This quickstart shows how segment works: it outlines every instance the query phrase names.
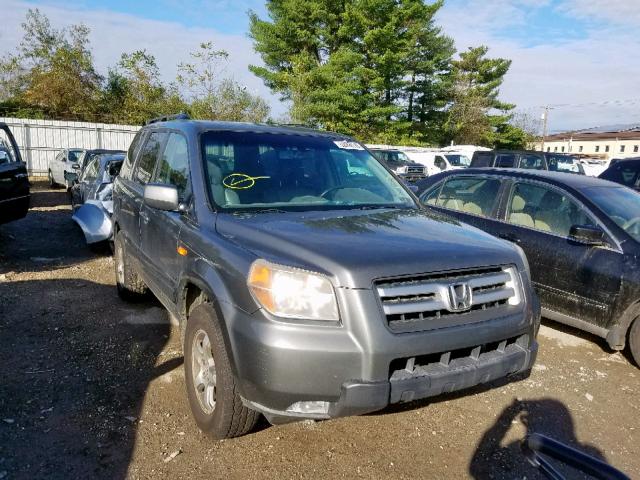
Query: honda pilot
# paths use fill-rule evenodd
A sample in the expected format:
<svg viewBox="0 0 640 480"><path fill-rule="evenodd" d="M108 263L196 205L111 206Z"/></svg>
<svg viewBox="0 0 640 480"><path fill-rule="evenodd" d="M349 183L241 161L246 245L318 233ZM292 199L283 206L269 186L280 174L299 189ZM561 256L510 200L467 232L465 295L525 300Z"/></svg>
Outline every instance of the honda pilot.
<svg viewBox="0 0 640 480"><path fill-rule="evenodd" d="M532 292L528 264L521 248L448 218L425 210L409 190L359 143L341 135L299 128L189 120L184 116L162 118L145 126L134 138L114 187L115 267L118 293L127 300L150 290L179 322L183 341L187 397L197 425L214 438L226 438L249 433L261 413L273 424L305 419L324 419L375 412L389 405L434 396L529 372L536 357L540 309Z"/></svg>

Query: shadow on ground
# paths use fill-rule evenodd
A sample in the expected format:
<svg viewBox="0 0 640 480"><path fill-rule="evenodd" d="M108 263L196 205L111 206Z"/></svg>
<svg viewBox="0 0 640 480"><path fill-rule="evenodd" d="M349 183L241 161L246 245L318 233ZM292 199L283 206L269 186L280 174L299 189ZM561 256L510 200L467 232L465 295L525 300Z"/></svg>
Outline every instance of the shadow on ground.
<svg viewBox="0 0 640 480"><path fill-rule="evenodd" d="M144 397L150 381L182 365L182 356L159 362L160 355L170 335L170 325L164 313L153 300L129 306L116 299L115 287L73 278L69 280L40 280L0 283L0 296L3 300L0 311L0 419L0 455L4 460L0 469L10 473L10 478L125 478L131 457ZM148 315L149 310L158 317L156 323L130 324L125 319Z"/></svg>

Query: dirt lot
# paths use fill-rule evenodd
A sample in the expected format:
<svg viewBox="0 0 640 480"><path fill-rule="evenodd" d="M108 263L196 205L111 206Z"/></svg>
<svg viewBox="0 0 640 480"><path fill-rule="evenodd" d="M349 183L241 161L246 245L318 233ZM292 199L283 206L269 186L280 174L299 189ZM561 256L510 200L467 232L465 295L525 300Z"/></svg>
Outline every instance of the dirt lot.
<svg viewBox="0 0 640 480"><path fill-rule="evenodd" d="M256 433L229 441L215 442L204 437L192 422L184 392L182 359L178 330L170 325L162 307L153 299L134 305L121 302L116 295L112 258L106 253L91 253L71 218L65 192L34 186L33 208L26 219L0 227L0 479L25 478L234 478L540 478L521 456L518 443L527 430L547 434L602 457L635 477L640 477L640 373L623 354L611 354L599 339L549 323L541 329L539 362L529 378L392 409L372 415L315 423L309 422L273 427L264 422Z"/></svg>

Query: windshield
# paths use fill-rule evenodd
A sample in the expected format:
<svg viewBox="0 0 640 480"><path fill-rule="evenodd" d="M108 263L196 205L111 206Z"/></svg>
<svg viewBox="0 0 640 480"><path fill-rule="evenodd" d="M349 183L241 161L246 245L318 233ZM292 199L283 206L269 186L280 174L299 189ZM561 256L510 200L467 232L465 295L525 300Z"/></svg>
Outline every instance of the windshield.
<svg viewBox="0 0 640 480"><path fill-rule="evenodd" d="M614 187L605 186L601 187L587 187L580 190L610 218L637 241L640 241L640 194L626 187Z"/></svg>
<svg viewBox="0 0 640 480"><path fill-rule="evenodd" d="M77 162L80 157L84 152L83 150L70 150L68 153L68 160L73 163L77 163Z"/></svg>
<svg viewBox="0 0 640 480"><path fill-rule="evenodd" d="M576 158L568 155L548 155L547 157L548 167L550 171L556 171L574 173L585 173L582 167Z"/></svg>
<svg viewBox="0 0 640 480"><path fill-rule="evenodd" d="M471 162L467 156L458 154L446 154L445 156L449 162L452 166L463 167L469 167Z"/></svg>
<svg viewBox="0 0 640 480"><path fill-rule="evenodd" d="M388 171L358 143L325 137L284 134L240 132L208 132L202 135L202 151L214 203L222 208L233 209L274 209L309 210L316 209L372 207L416 207L412 198Z"/></svg>

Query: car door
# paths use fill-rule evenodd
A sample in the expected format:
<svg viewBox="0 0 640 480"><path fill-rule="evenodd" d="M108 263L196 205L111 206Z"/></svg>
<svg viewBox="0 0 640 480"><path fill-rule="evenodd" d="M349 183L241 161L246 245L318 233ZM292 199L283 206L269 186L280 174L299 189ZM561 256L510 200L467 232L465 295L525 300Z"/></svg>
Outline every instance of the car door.
<svg viewBox="0 0 640 480"><path fill-rule="evenodd" d="M448 177L441 184L426 191L422 198L423 203L454 217L465 223L472 225L490 233L494 231L498 222L496 218L503 188L503 178L493 175L479 175L453 175Z"/></svg>
<svg viewBox="0 0 640 480"><path fill-rule="evenodd" d="M611 275L611 272L622 272L623 257L612 238L607 240L607 246L586 245L571 239L569 233L572 225L589 225L604 228L582 203L563 189L546 183L526 180L514 180L509 190L501 223L496 230L497 236L513 241L523 248L529 261L533 283L547 315L551 312L605 327L613 312L612 308L620 291L620 275Z"/></svg>
<svg viewBox="0 0 640 480"><path fill-rule="evenodd" d="M136 159L131 172L122 177L119 183L119 191L117 196L119 200L119 220L127 245L134 259L140 259L141 253L141 231L140 212L143 202L144 187L150 180L154 171L165 134L157 130L147 135ZM145 262L138 262L144 267Z"/></svg>
<svg viewBox="0 0 640 480"><path fill-rule="evenodd" d="M53 160L50 165L50 169L53 179L55 183L60 183L60 168L62 160L61 159L65 153L64 150L57 154Z"/></svg>
<svg viewBox="0 0 640 480"><path fill-rule="evenodd" d="M181 259L177 252L180 232L183 225L183 214L179 212L173 212L155 209L143 203L141 210L141 243L142 255L157 287L161 290L166 297L175 302L174 293L178 282ZM177 187L180 202L185 202L190 196L190 178L187 139L182 133L172 132L167 134L167 138L159 158L158 165L151 180L153 184L171 185Z"/></svg>

